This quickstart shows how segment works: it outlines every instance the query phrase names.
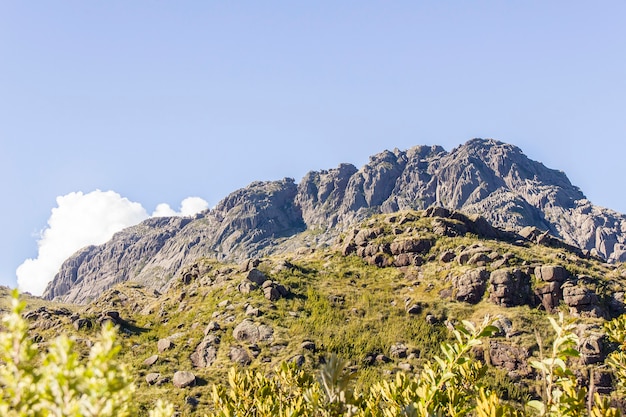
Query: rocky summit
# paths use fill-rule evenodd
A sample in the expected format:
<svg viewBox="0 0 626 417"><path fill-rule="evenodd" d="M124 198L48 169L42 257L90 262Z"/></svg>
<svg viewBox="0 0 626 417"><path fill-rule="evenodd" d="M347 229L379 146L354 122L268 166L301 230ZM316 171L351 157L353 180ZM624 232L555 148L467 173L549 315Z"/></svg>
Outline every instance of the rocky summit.
<svg viewBox="0 0 626 417"><path fill-rule="evenodd" d="M190 218L153 218L117 233L105 245L84 247L67 260L44 293L44 298L76 303L89 302L117 283L132 281L158 291L167 290L171 280L184 266L202 258L234 262L275 253L325 246L334 243L340 234L372 214L425 209L432 207L459 210L466 214L479 214L492 225L537 241L552 240L563 246L578 248L582 255L599 257L609 262L626 261L626 215L593 205L578 188L572 185L565 174L530 159L517 147L491 139L473 139L449 152L438 146L417 146L407 150L384 151L371 157L369 162L359 169L350 164L340 164L337 168L309 172L298 184L292 179L254 183L229 195L214 208Z"/></svg>

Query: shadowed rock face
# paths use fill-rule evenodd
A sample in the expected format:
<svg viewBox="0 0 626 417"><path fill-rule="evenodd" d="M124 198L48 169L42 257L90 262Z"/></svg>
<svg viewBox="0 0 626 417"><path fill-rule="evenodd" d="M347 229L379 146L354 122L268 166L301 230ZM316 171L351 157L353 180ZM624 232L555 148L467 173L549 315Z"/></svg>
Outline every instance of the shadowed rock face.
<svg viewBox="0 0 626 417"><path fill-rule="evenodd" d="M342 230L374 213L440 206L482 216L496 227L515 230L531 225L559 237L567 243L595 253L611 261L626 261L626 216L591 204L577 187L573 186L563 172L550 169L526 157L518 147L489 139L474 139L448 152L439 146L418 146L405 151L385 151L372 157L360 170L347 163L333 169L308 172L298 185L291 179L268 182L256 182L229 195L214 208L191 218L154 218L119 232L107 243L82 249L66 261L44 293L46 299L58 298L70 302L87 302L118 282L132 280L160 290L180 268L200 257L239 260L280 250L293 249L302 242L291 238L308 228L318 231L309 245L330 243Z"/></svg>

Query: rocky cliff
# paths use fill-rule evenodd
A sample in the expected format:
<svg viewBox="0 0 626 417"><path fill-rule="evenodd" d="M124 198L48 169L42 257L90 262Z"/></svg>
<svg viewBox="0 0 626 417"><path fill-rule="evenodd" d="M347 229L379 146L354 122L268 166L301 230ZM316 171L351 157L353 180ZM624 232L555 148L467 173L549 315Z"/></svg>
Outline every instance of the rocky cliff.
<svg viewBox="0 0 626 417"><path fill-rule="evenodd" d="M372 214L440 206L482 216L495 226L513 230L534 226L584 250L612 261L626 261L626 215L592 205L577 187L573 186L563 172L551 169L525 156L518 147L489 139L474 139L448 152L438 146L418 146L405 151L385 151L371 157L369 162L359 169L347 163L333 169L310 172L297 184L291 179L254 183L229 195L214 208L191 218L155 218L119 232L105 245L85 248L69 258L43 294L46 299L58 298L70 302L86 302L114 284L126 280L133 280L157 289L163 288L182 266L200 257L239 260L305 244L312 246L331 243L341 231Z"/></svg>

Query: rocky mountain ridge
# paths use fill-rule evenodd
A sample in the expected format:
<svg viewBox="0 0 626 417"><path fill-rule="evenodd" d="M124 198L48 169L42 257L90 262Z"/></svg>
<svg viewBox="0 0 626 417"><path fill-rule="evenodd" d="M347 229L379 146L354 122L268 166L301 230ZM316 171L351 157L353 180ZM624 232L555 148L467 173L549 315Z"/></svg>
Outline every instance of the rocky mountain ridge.
<svg viewBox="0 0 626 417"><path fill-rule="evenodd" d="M491 139L473 139L449 152L438 146L417 146L405 151L384 151L371 157L369 162L359 169L348 163L333 169L309 172L297 185L293 179L254 183L229 195L214 208L190 218L155 218L119 232L107 243L82 249L66 261L44 293L44 298L83 303L94 298L116 283L131 280L155 289L163 289L182 266L202 257L234 261L302 247L331 244L347 228L373 214L439 206L482 216L495 226L512 230L534 226L586 251L612 262L626 260L626 215L591 204L579 189L571 184L566 175L529 159L517 147Z"/></svg>

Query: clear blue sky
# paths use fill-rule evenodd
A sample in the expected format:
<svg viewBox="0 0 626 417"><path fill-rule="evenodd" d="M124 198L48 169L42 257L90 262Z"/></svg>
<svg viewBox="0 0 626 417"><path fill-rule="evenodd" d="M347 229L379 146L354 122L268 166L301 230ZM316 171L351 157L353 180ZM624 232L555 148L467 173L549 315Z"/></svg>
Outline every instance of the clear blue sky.
<svg viewBox="0 0 626 417"><path fill-rule="evenodd" d="M308 171L335 167L342 161L362 166L370 155L385 149L404 149L421 144L440 144L448 150L474 137L492 137L518 146L530 157L565 173L594 203L626 213L626 195L623 181L626 131L626 5L623 1L586 2L578 1L471 2L397 1L235 2L187 1L25 2L0 0L0 189L2 200L0 222L0 283L15 286L15 268L27 258L37 257L37 233L44 228L58 197L75 191L112 190L152 211L161 202L176 208L186 196L199 196L212 206L229 193L253 181L293 177L298 181Z"/></svg>

